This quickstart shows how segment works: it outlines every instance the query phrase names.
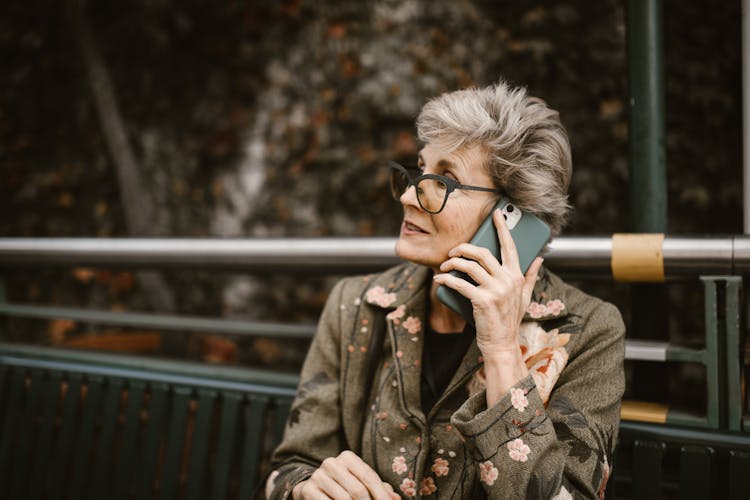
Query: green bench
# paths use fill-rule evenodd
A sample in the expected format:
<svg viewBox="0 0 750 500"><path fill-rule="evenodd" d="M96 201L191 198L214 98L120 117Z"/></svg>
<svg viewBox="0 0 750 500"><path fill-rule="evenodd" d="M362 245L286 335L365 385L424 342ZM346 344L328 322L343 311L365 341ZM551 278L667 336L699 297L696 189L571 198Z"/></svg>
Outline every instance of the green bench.
<svg viewBox="0 0 750 500"><path fill-rule="evenodd" d="M194 363L163 361L141 357L98 354L0 343L0 498L19 499L81 499L172 498L205 499L250 498L270 451L280 439L297 381L296 376Z"/></svg>
<svg viewBox="0 0 750 500"><path fill-rule="evenodd" d="M250 498L267 466L268 455L281 437L297 381L296 376L249 369L184 362L0 343L0 498L137 499L205 499ZM745 499L750 491L750 435L623 421L607 498Z"/></svg>

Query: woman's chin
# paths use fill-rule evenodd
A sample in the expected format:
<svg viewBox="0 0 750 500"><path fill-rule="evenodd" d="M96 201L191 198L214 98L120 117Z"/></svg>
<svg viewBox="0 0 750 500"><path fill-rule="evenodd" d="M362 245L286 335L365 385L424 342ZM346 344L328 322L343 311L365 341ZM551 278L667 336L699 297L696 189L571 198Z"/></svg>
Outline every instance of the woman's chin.
<svg viewBox="0 0 750 500"><path fill-rule="evenodd" d="M395 252L400 259L414 263L434 268L439 266L442 261L436 261L433 250L431 249L426 250L425 247L412 245L400 238L396 243Z"/></svg>

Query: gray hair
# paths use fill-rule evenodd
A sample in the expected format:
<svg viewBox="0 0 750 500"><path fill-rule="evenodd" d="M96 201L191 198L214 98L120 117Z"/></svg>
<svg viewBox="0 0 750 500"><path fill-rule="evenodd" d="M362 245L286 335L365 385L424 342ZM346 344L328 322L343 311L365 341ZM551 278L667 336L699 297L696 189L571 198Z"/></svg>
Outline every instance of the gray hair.
<svg viewBox="0 0 750 500"><path fill-rule="evenodd" d="M427 102L417 119L417 132L421 142L437 144L451 151L466 146L479 145L487 154L486 168L496 187L502 190L510 200L519 207L536 215L550 226L553 236L557 235L565 224L570 207L567 193L572 171L571 149L566 132L560 121L558 112L548 107L543 100L528 95L525 88L514 88L502 81L494 85L481 89L473 88L446 93Z"/></svg>

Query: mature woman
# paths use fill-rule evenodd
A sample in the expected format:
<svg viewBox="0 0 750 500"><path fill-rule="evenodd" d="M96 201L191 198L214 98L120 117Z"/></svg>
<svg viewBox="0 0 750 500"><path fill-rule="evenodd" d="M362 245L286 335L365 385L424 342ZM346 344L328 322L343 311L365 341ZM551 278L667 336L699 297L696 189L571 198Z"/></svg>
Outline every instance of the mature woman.
<svg viewBox="0 0 750 500"><path fill-rule="evenodd" d="M447 93L427 103L416 121L422 147L415 170L392 166L392 187L405 212L395 251L406 263L378 275L344 279L332 291L307 358L283 441L274 454L266 491L269 498L483 498L545 498L602 497L610 473L623 389L624 328L617 309L566 284L535 260L524 275L504 217L492 209L500 195L546 222L555 236L561 230L569 207L566 193L571 173L570 146L556 112L521 88L499 85ZM500 261L482 248L467 243L487 215L492 217L501 247ZM436 290L444 284L472 301L474 327L437 298ZM453 269L468 274L473 282L448 274Z"/></svg>

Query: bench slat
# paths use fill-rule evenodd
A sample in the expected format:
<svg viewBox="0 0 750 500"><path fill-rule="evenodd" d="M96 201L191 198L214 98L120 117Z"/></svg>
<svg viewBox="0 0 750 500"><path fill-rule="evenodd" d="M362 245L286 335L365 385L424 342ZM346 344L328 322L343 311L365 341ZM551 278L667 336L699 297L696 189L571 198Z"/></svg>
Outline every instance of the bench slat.
<svg viewBox="0 0 750 500"><path fill-rule="evenodd" d="M242 395L232 392L224 392L223 397L220 431L216 455L216 469L214 473L214 478L211 498L216 499L224 499L227 497L228 485L228 478L231 467L233 448L237 427L238 415L240 404L242 400Z"/></svg>
<svg viewBox="0 0 750 500"><path fill-rule="evenodd" d="M42 418L37 443L33 454L34 460L33 472L29 484L29 499L36 499L40 497L44 483L43 479L50 464L53 428L58 405L60 398L60 389L62 378L62 373L56 370L48 372L43 384L43 402Z"/></svg>
<svg viewBox="0 0 750 500"><path fill-rule="evenodd" d="M5 399L8 394L10 385L11 373L10 368L0 363L0 408L7 408L7 405L5 403ZM0 430L2 430L4 423L4 418L5 412L0 410Z"/></svg>
<svg viewBox="0 0 750 500"><path fill-rule="evenodd" d="M265 416L268 405L269 399L263 396L250 396L245 415L244 449L241 464L240 484L237 498L244 499L252 498L252 494L258 480L258 470L262 455L262 440L265 436Z"/></svg>
<svg viewBox="0 0 750 500"><path fill-rule="evenodd" d="M86 394L83 400L83 413L78 430L78 435L76 441L76 452L74 456L70 498L84 498L84 492L86 488L84 482L90 471L90 463L95 422L95 418L102 403L102 389L103 381L102 377L88 377Z"/></svg>
<svg viewBox="0 0 750 500"><path fill-rule="evenodd" d="M662 460L666 447L665 443L661 442L635 440L633 452L633 475L639 479L633 483L633 498L661 498L660 487L662 471Z"/></svg>
<svg viewBox="0 0 750 500"><path fill-rule="evenodd" d="M187 500L196 500L204 498L203 491L203 484L207 461L209 454L209 439L211 436L211 428L214 412L215 403L218 397L218 391L202 389L197 392L199 392L198 406L195 421L195 427L192 436L192 444L191 457L187 489Z"/></svg>
<svg viewBox="0 0 750 500"><path fill-rule="evenodd" d="M66 471L69 469L71 448L73 441L78 405L80 396L82 377L80 374L71 374L68 378L68 387L64 397L61 427L58 436L58 441L54 455L53 464L49 471L49 479L47 495L48 500L58 499L62 496L63 482L63 478L67 476Z"/></svg>
<svg viewBox="0 0 750 500"><path fill-rule="evenodd" d="M25 383L25 370L22 368L16 368L8 371L7 377L10 385L6 401L1 439L0 440L0 498L5 497L9 487L11 458L13 447L13 440L18 421L22 418L22 408L21 404L25 395L24 387Z"/></svg>
<svg viewBox="0 0 750 500"><path fill-rule="evenodd" d="M680 494L679 498L687 500L699 500L710 498L712 481L708 480L712 476L714 449L704 446L687 445L680 448L680 485L679 490Z"/></svg>
<svg viewBox="0 0 750 500"><path fill-rule="evenodd" d="M729 452L730 459L729 464L729 500L742 500L746 499L750 488L750 453L741 451L733 450Z"/></svg>
<svg viewBox="0 0 750 500"><path fill-rule="evenodd" d="M127 406L125 417L125 423L120 451L117 461L116 477L114 482L116 499L127 499L131 488L132 473L135 466L137 433L139 426L140 415L144 397L145 384L141 381L130 381L128 385Z"/></svg>
<svg viewBox="0 0 750 500"><path fill-rule="evenodd" d="M162 478L160 498L167 499L172 499L176 497L178 478L182 463L185 430L189 407L189 401L192 390L185 387L178 387L173 390L172 402L168 419L168 437L165 452L165 457L162 470Z"/></svg>
<svg viewBox="0 0 750 500"><path fill-rule="evenodd" d="M287 398L278 398L276 402L274 410L273 429L273 448L275 448L277 444L281 442L292 402L292 400Z"/></svg>
<svg viewBox="0 0 750 500"><path fill-rule="evenodd" d="M151 498L153 493L157 462L161 443L161 437L164 426L165 414L168 396L168 388L166 384L158 383L150 385L150 399L148 407L148 420L144 434L142 452L140 458L140 463L135 479L136 494L133 498L146 500Z"/></svg>
<svg viewBox="0 0 750 500"><path fill-rule="evenodd" d="M18 430L19 441L15 451L11 471L11 479L10 498L26 498L28 494L28 482L31 448L36 417L41 399L44 393L43 372L38 369L32 369L30 386L27 391L27 398L22 419L18 424Z"/></svg>
<svg viewBox="0 0 750 500"><path fill-rule="evenodd" d="M113 456L115 429L118 422L119 408L124 384L122 380L114 378L108 381L105 400L102 415L102 422L101 431L98 438L98 449L93 468L93 475L92 498L110 498L112 491L111 475L112 471L111 466Z"/></svg>

